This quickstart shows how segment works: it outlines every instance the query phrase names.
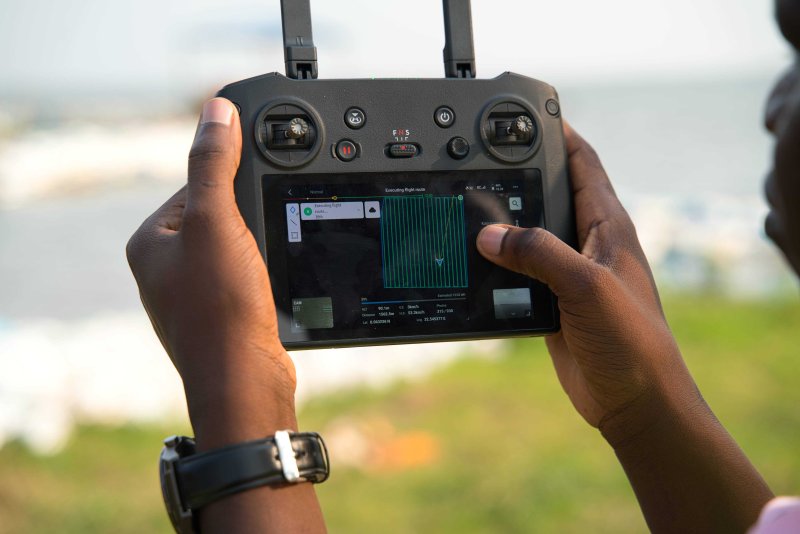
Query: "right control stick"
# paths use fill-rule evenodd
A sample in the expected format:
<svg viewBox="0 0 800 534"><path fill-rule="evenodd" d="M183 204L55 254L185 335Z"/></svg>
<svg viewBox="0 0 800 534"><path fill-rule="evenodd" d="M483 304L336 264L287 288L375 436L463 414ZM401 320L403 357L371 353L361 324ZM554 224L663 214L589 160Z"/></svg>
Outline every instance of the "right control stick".
<svg viewBox="0 0 800 534"><path fill-rule="evenodd" d="M510 132L517 136L523 138L527 138L532 133L533 129L533 122L531 118L526 115L521 115L512 121L509 134Z"/></svg>

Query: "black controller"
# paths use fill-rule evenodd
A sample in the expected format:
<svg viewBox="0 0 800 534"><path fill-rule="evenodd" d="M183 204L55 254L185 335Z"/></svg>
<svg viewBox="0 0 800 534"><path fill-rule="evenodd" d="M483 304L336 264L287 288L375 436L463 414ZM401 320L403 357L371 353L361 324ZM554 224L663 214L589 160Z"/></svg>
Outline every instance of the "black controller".
<svg viewBox="0 0 800 534"><path fill-rule="evenodd" d="M218 93L239 108L243 133L243 154L235 185L237 203L268 264L283 345L290 349L488 338L547 334L560 329L556 297L543 284L491 264L478 254L474 241L482 226L493 223L543 227L575 246L574 215L558 96L551 85L509 72L490 80L476 80L469 0L445 0L445 79L392 79L318 80L308 0L281 0L287 76L272 73L228 85Z"/></svg>

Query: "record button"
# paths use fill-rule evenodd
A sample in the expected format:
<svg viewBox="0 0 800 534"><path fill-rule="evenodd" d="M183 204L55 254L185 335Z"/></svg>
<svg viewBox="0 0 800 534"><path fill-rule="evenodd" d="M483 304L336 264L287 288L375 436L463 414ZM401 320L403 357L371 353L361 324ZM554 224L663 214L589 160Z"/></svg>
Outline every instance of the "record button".
<svg viewBox="0 0 800 534"><path fill-rule="evenodd" d="M351 141L347 140L340 140L336 146L336 155L340 160L345 162L349 162L356 158L357 154L357 148L355 144Z"/></svg>

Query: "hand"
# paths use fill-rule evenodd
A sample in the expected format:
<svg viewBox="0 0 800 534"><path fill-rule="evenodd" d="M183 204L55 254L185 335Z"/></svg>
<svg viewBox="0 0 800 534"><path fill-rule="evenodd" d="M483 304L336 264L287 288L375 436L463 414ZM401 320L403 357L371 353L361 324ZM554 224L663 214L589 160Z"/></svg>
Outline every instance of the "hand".
<svg viewBox="0 0 800 534"><path fill-rule="evenodd" d="M233 184L240 158L242 140L238 113L229 101L217 97L206 103L189 157L188 183L143 223L130 240L127 249L128 260L139 287L143 304L162 343L183 379L190 413L200 448L207 448L265 436L279 429L295 429L294 394L296 381L294 366L278 339L276 315L267 269L252 235L246 226L235 203Z"/></svg>
<svg viewBox="0 0 800 534"><path fill-rule="evenodd" d="M297 430L294 406L296 379L293 363L279 341L275 308L267 270L254 238L246 226L235 203L233 183L239 165L242 139L239 117L232 103L219 97L206 102L189 156L188 183L143 223L128 243L127 254L145 307L156 332L182 377L199 451L267 436L281 429ZM201 510L200 524L202 532L325 532L324 521L312 484L291 484L280 488L263 486L214 502Z"/></svg>
<svg viewBox="0 0 800 534"><path fill-rule="evenodd" d="M562 331L546 339L560 382L578 411L593 426L599 427L625 469L652 532L743 532L754 523L763 505L772 497L771 491L703 400L690 375L665 320L654 281L631 220L619 202L594 150L567 125L565 129L580 251L576 251L545 230L497 226L486 227L478 236L478 248L488 260L545 282L559 298Z"/></svg>
<svg viewBox="0 0 800 534"><path fill-rule="evenodd" d="M580 252L574 250L546 230L539 228L526 229L497 225L484 228L478 237L478 249L489 261L545 282L559 298L562 331L546 339L560 382L577 410L592 426L599 427L613 444L651 424L664 404L677 405L702 403L665 320L654 281L631 220L619 201L595 152L570 126L564 125L574 195Z"/></svg>

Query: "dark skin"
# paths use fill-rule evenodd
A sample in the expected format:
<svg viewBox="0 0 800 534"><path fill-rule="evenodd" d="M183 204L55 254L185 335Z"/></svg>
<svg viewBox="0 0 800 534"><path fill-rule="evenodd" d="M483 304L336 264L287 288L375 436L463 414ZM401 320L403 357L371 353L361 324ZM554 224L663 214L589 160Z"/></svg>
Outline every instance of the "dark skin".
<svg viewBox="0 0 800 534"><path fill-rule="evenodd" d="M487 259L507 268L543 281L558 295L562 324L561 332L546 339L561 384L578 412L608 440L626 472L652 532L743 532L755 522L761 509L774 495L704 401L684 363L662 311L657 290L631 220L620 203L594 150L567 125L565 129L578 226L579 252L575 251L545 230L509 227L488 227L478 236L478 249Z"/></svg>
<svg viewBox="0 0 800 534"><path fill-rule="evenodd" d="M127 245L128 259L140 289L141 298L157 334L183 380L191 420L199 451L273 435L277 430L297 430L294 402L296 381L294 365L278 339L275 310L265 263L235 204L233 185L241 150L241 128L235 108L225 99L214 99L206 104L189 157L188 183L141 225ZM276 488L262 487L209 504L200 514L202 532L325 532L323 517L312 484L303 483Z"/></svg>
<svg viewBox="0 0 800 534"><path fill-rule="evenodd" d="M577 411L607 439L629 477L648 524L653 532L746 532L773 493L705 403L685 365L663 313L653 278L630 219L621 205L595 152L572 128L565 127L579 235L579 251L574 251L545 230L490 226L479 235L477 247L488 260L546 282L559 297L563 331L546 339L558 377ZM255 243L237 210L232 187L241 148L241 133L237 115L227 101L214 99L205 109L190 156L188 184L151 216L131 238L127 253L146 308L159 338L183 378L191 420L201 450L273 434L278 429L297 429L294 407L295 367L279 342L268 274ZM767 126L776 138L775 163L765 186L772 209L765 228L796 271L800 270L800 71L795 66L777 86L767 108ZM208 506L200 514L203 532L322 532L326 528L311 484L262 489L238 494ZM800 1L776 1L780 29L796 50L800 45Z"/></svg>

